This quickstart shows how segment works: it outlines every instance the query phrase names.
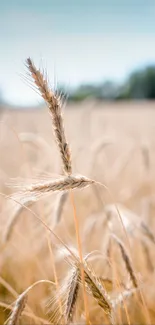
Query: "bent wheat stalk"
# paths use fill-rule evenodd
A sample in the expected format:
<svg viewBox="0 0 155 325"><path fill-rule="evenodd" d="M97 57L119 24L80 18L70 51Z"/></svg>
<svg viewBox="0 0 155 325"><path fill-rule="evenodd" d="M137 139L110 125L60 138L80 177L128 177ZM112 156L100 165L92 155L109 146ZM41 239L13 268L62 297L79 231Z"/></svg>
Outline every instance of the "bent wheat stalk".
<svg viewBox="0 0 155 325"><path fill-rule="evenodd" d="M49 183L46 187L43 186L39 187L39 193L37 188L34 187L31 191L30 189L30 194L36 191L36 195L43 193L48 193L49 191L74 189L75 188L80 188L89 185L93 181L87 180L84 176L77 180L74 176L71 176L72 172L71 155L68 143L66 139L63 123L63 119L61 114L62 104L61 100L57 93L55 93L50 89L48 85L47 80L39 70L37 70L34 64L29 57L26 61L27 67L30 72L31 76L33 79L35 84L41 95L47 104L52 117L53 126L55 138L60 152L64 173L71 177L62 181L56 181L56 184L52 184L53 186L49 188ZM72 193L71 194L72 202L73 204L76 235L79 251L80 260L82 265L82 252L79 231L79 227L74 205ZM86 291L83 284L84 302L86 307L85 295L84 291ZM84 275L82 270L82 266L81 267L82 279ZM88 322L88 314L87 316L87 324ZM83 283L84 285L84 278Z"/></svg>

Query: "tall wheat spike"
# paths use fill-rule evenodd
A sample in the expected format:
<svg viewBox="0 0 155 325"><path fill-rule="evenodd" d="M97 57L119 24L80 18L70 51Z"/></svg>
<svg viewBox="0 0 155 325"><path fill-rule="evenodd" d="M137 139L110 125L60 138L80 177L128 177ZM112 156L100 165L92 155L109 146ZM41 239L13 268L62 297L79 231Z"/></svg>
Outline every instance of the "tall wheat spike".
<svg viewBox="0 0 155 325"><path fill-rule="evenodd" d="M35 84L41 95L47 104L52 117L53 125L54 132L56 140L61 156L64 173L70 176L72 175L71 155L68 143L66 139L63 123L63 119L61 113L61 108L62 104L59 96L50 89L47 82L47 78L44 78L43 74L38 70L36 68L34 64L29 57L26 61L27 66L33 79ZM84 281L84 274L82 266L82 252L80 238L78 220L75 211L74 202L73 204L75 225L77 242L78 246L79 254L81 262L81 273L83 284L83 290L85 309L87 321L88 324L88 316L86 299ZM86 185L92 184L92 181L86 181L86 179L82 177L77 181L74 177L68 177L67 182L67 187L62 188L62 184L59 183L58 190L64 190L76 188L80 188ZM72 203L74 200L71 191Z"/></svg>
<svg viewBox="0 0 155 325"><path fill-rule="evenodd" d="M60 152L61 157L63 164L64 171L67 175L72 173L71 159L71 155L68 143L66 139L65 132L64 133L63 119L61 114L61 110L62 106L61 101L58 95L51 90L48 85L47 80L43 75L40 70L37 70L34 64L31 59L32 58L28 58L26 61L27 66L34 81L34 82L38 89L41 95L47 104L52 117L55 136Z"/></svg>

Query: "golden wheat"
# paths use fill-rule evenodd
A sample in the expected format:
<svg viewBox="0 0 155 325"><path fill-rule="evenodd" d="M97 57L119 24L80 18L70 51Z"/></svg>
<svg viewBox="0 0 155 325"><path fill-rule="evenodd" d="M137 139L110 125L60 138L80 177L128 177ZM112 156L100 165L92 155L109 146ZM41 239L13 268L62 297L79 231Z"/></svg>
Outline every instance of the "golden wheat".
<svg viewBox="0 0 155 325"><path fill-rule="evenodd" d="M47 104L49 108L52 117L53 125L55 136L60 152L63 164L64 170L67 174L71 174L72 170L71 163L71 156L68 143L66 139L65 132L64 133L63 119L61 113L61 101L58 95L53 93L51 89L49 89L47 81L44 77L40 70L37 70L34 64L30 58L28 58L26 62L27 66L36 85L41 95Z"/></svg>

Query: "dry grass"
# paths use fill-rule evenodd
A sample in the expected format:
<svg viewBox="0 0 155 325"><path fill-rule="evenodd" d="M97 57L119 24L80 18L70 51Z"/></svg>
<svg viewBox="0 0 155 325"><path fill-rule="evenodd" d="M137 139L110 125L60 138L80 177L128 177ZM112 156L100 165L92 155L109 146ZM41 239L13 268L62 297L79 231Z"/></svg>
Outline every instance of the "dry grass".
<svg viewBox="0 0 155 325"><path fill-rule="evenodd" d="M48 115L48 110L42 109L35 111L4 111L2 116L0 149L2 153L0 164L0 186L1 190L0 201L1 210L0 219L0 270L1 274L0 287L0 322L8 324L45 324L83 324L91 322L93 324L155 324L154 265L155 221L154 223L155 199L154 164L155 160L154 125L154 103L132 103L102 104L98 103L89 112L89 119L84 115L91 102L84 102L85 109L70 104L65 111L63 122L61 97L50 89L46 78L28 58L27 65L37 88L47 104L52 120ZM82 191L75 191L73 197L73 190L82 187ZM25 298L28 293L28 302L25 307ZM106 186L94 185L94 181ZM17 193L13 188L17 183ZM144 111L142 106L149 106ZM51 235L54 228L55 236ZM51 134L54 129L54 138ZM106 109L104 105L111 106Z"/></svg>

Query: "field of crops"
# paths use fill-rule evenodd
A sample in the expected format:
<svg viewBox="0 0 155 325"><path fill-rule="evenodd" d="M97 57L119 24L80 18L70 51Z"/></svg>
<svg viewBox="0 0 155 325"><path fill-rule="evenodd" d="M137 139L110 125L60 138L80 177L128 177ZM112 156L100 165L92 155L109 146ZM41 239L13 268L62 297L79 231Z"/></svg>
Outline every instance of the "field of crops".
<svg viewBox="0 0 155 325"><path fill-rule="evenodd" d="M0 324L84 324L155 324L155 260L155 223L154 219L155 207L155 102L128 102L106 103L88 100L79 104L68 104L63 110L65 136L59 133L63 129L47 107L26 110L4 109L0 116L0 311Z"/></svg>

